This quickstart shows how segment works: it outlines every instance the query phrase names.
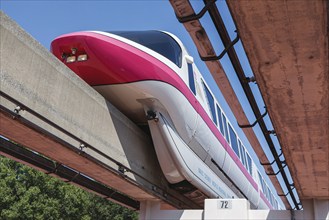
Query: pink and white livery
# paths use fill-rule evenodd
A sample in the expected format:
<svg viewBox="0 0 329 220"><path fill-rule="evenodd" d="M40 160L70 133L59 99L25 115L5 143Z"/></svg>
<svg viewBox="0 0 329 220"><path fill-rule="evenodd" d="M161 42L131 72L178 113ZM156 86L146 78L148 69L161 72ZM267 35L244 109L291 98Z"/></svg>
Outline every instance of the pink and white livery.
<svg viewBox="0 0 329 220"><path fill-rule="evenodd" d="M184 194L194 198L198 195L204 198L245 198L249 200L253 208L262 209L279 209L279 204L234 130L194 63L181 42L177 37L169 33L159 31L109 32L89 31L68 34L60 36L52 42L51 47L53 54L138 125L151 133L156 153L162 170L169 183Z"/></svg>

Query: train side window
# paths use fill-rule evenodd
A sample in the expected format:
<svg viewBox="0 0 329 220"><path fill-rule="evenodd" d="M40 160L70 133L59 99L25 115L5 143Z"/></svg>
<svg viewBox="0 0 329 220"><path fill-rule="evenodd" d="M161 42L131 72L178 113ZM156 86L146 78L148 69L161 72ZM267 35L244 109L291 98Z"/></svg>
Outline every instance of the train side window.
<svg viewBox="0 0 329 220"><path fill-rule="evenodd" d="M264 186L263 192L266 198L267 198L267 194L266 185L264 179L262 179L262 182Z"/></svg>
<svg viewBox="0 0 329 220"><path fill-rule="evenodd" d="M271 192L269 186L268 189L268 197L269 195L268 199L271 204L272 204L271 199Z"/></svg>
<svg viewBox="0 0 329 220"><path fill-rule="evenodd" d="M220 107L217 105L216 104L218 118L218 122L220 131L223 135L225 135L224 133L223 122L222 118L221 114L222 115Z"/></svg>
<svg viewBox="0 0 329 220"><path fill-rule="evenodd" d="M247 165L245 155L245 149L243 145L241 145L241 157L243 165L247 168Z"/></svg>
<svg viewBox="0 0 329 220"><path fill-rule="evenodd" d="M262 177L260 173L259 174L259 170L258 172L259 182L261 186L262 190L263 194L264 192L264 182Z"/></svg>
<svg viewBox="0 0 329 220"><path fill-rule="evenodd" d="M230 142L228 134L227 125L227 121L225 115L222 113L223 124L225 133L225 137L228 142Z"/></svg>
<svg viewBox="0 0 329 220"><path fill-rule="evenodd" d="M210 90L207 87L203 81L203 86L206 93L207 101L208 99L208 104L210 111L213 122L217 125L217 121L215 108L215 104L214 99L211 93L210 94Z"/></svg>
<svg viewBox="0 0 329 220"><path fill-rule="evenodd" d="M274 207L274 197L271 191L270 195L271 199L270 200L273 207Z"/></svg>
<svg viewBox="0 0 329 220"><path fill-rule="evenodd" d="M239 154L239 150L238 146L237 137L233 129L229 123L229 130L230 134L231 146L234 151L238 157L240 157Z"/></svg>
<svg viewBox="0 0 329 220"><path fill-rule="evenodd" d="M248 164L248 170L251 175L252 175L252 161L250 156L247 152L246 155L246 156Z"/></svg>
<svg viewBox="0 0 329 220"><path fill-rule="evenodd" d="M191 90L194 94L195 96L196 94L195 82L194 78L193 67L191 63L187 63L188 67L188 72L189 82L189 86Z"/></svg>
<svg viewBox="0 0 329 220"><path fill-rule="evenodd" d="M265 183L265 195L268 200L268 194L267 185Z"/></svg>
<svg viewBox="0 0 329 220"><path fill-rule="evenodd" d="M241 161L241 147L242 145L240 139L238 139L238 143L239 153L239 157Z"/></svg>
<svg viewBox="0 0 329 220"><path fill-rule="evenodd" d="M267 185L266 186L266 196L269 202L270 199L268 198L270 198L269 193L269 189Z"/></svg>

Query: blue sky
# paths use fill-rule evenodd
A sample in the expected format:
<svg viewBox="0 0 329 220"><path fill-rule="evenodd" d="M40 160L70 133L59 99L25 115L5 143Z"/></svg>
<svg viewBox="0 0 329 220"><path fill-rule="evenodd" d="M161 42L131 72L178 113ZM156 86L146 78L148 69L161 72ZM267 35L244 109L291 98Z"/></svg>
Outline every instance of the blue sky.
<svg viewBox="0 0 329 220"><path fill-rule="evenodd" d="M76 31L89 30L104 30L108 31L123 30L164 30L175 34L184 44L201 72L217 98L242 141L247 143L243 133L238 127L234 117L224 100L205 64L200 60L196 48L184 26L179 23L168 0L150 0L146 1L138 0L134 0L130 1L126 0L92 1L80 1L76 0L68 1L54 1L5 0L1 0L1 9L44 46L49 49L51 41L59 35ZM254 122L254 117L240 85L238 81L228 57L225 55L221 62L239 98L250 121ZM218 55L222 51L223 46L207 13L201 21L207 32ZM218 0L216 4L220 11L232 40L235 38L235 27L227 7L226 2L222 0ZM235 47L243 67L247 76L251 76L252 72L247 59L243 51L241 41ZM256 86L252 84L251 85L257 100L259 101L259 106L262 112L264 106L260 95ZM197 13L204 5L202 0L191 0L192 5ZM267 148L267 145L259 129L256 127L256 133L260 140L260 143ZM253 158L257 157L252 153ZM245 144L249 148L250 144ZM274 143L278 142L274 139Z"/></svg>
<svg viewBox="0 0 329 220"><path fill-rule="evenodd" d="M140 0L126 1L128 0L90 1L57 1L1 0L1 9L44 46L49 50L51 41L58 36L67 33L85 30L104 30L108 31L125 30L164 30L173 33L183 42L199 69L206 79L208 84L217 97L233 125L235 120L229 109L224 103L223 98L205 64L200 60L195 46L188 33L182 24L178 22L172 7L168 0L150 0L144 1ZM204 26L216 49L218 54L222 51L223 47L216 32L214 27L211 23L210 17L206 14L202 20ZM227 26L232 39L236 37L235 29L226 6L225 1L218 1L217 4L221 10L223 16L227 23ZM227 71L233 73L229 76L235 76L232 68L226 56L222 59L223 66ZM199 11L205 4L200 0L191 1L195 11ZM243 105L248 106L241 89L237 86ZM235 77L231 77L232 85L240 85Z"/></svg>

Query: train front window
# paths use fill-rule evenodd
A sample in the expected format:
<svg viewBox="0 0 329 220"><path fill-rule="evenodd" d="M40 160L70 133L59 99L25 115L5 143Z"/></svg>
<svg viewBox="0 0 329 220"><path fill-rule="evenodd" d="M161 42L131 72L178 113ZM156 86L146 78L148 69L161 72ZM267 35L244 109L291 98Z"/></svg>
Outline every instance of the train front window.
<svg viewBox="0 0 329 220"><path fill-rule="evenodd" d="M182 66L182 50L178 43L170 36L168 34L158 31L118 31L114 32L108 32L123 37L140 44L164 56L180 67Z"/></svg>

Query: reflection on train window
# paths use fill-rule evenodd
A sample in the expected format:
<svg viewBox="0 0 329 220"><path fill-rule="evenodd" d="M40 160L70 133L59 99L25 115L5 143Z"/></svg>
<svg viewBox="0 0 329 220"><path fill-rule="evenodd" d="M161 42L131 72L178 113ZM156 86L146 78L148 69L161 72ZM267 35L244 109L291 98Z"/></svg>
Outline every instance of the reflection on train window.
<svg viewBox="0 0 329 220"><path fill-rule="evenodd" d="M247 168L246 160L245 155L245 149L243 145L241 145L241 157L243 165Z"/></svg>
<svg viewBox="0 0 329 220"><path fill-rule="evenodd" d="M252 161L250 155L247 153L246 153L248 165L248 170L251 175L252 175Z"/></svg>
<svg viewBox="0 0 329 220"><path fill-rule="evenodd" d="M264 181L260 173L259 172L258 170L258 175L260 184L262 189L262 192L264 192Z"/></svg>
<svg viewBox="0 0 329 220"><path fill-rule="evenodd" d="M270 195L271 198L270 201L273 206L275 205L273 205L274 203L274 198L272 192Z"/></svg>
<svg viewBox="0 0 329 220"><path fill-rule="evenodd" d="M264 193L267 199L268 195L267 186L264 180L263 179L264 187Z"/></svg>
<svg viewBox="0 0 329 220"><path fill-rule="evenodd" d="M151 49L160 54L164 56L180 67L182 66L182 50L178 43L170 36L168 34L158 31L118 31L114 32L108 32L115 34L133 41Z"/></svg>
<svg viewBox="0 0 329 220"><path fill-rule="evenodd" d="M229 135L230 133L231 146L234 151L239 158L239 151L238 146L237 137L233 129L229 123L229 133L230 131Z"/></svg>
<svg viewBox="0 0 329 220"><path fill-rule="evenodd" d="M214 99L208 88L203 81L203 86L206 93L207 101L208 99L208 104L211 114L212 119L215 124L217 125L217 121L216 116L215 106Z"/></svg>
<svg viewBox="0 0 329 220"><path fill-rule="evenodd" d="M217 105L216 104L218 118L218 122L220 131L224 136L224 131L222 118L221 115L222 115L220 107Z"/></svg>
<svg viewBox="0 0 329 220"><path fill-rule="evenodd" d="M224 124L225 137L229 144L229 142L230 142L228 134L227 126L227 122L226 117L222 112L223 126Z"/></svg>
<svg viewBox="0 0 329 220"><path fill-rule="evenodd" d="M273 208L278 210L279 209L279 205L275 197L268 186L265 182L262 176L258 170L256 175L258 174L259 183L261 187L261 189L263 193L273 207ZM249 157L248 153L247 156Z"/></svg>
<svg viewBox="0 0 329 220"><path fill-rule="evenodd" d="M194 77L193 68L192 64L188 63L187 66L188 64L188 72L189 82L189 86L191 90L194 94L195 95L196 95L195 82Z"/></svg>
<svg viewBox="0 0 329 220"><path fill-rule="evenodd" d="M266 197L267 199L268 197L268 193L267 186L264 180L264 193Z"/></svg>
<svg viewBox="0 0 329 220"><path fill-rule="evenodd" d="M266 196L269 201L269 196L270 198L269 193L269 189L267 185L266 186Z"/></svg>
<svg viewBox="0 0 329 220"><path fill-rule="evenodd" d="M242 152L241 154L242 151L241 150L242 145L240 139L238 139L238 143L239 153L240 160L242 161L241 156Z"/></svg>

